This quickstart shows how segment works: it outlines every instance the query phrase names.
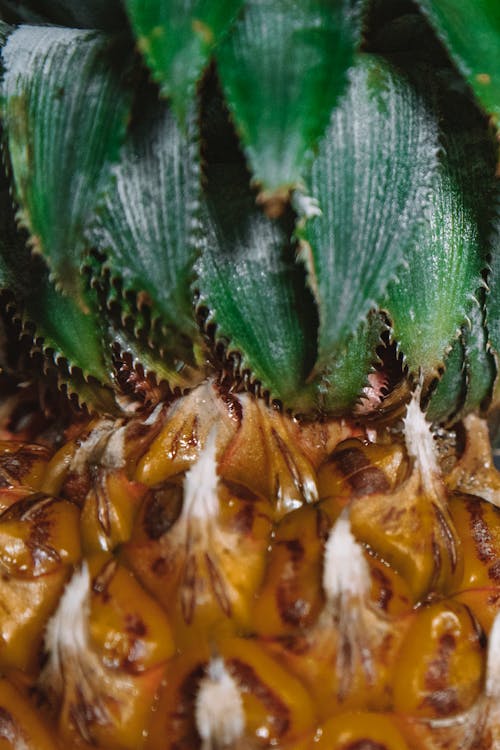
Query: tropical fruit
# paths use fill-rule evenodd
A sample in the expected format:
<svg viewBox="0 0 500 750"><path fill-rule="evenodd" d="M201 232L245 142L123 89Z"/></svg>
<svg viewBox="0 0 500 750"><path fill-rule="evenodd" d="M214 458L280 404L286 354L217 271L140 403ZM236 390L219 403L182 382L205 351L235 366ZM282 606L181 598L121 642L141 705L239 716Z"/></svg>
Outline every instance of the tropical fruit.
<svg viewBox="0 0 500 750"><path fill-rule="evenodd" d="M4 2L0 2L2 168L0 178L0 385L0 748L39 750L58 748L117 750L436 750L500 748L500 478L494 464L499 419L500 285L497 128L500 111L500 14L494 0L394 2L390 0L143 0Z"/></svg>

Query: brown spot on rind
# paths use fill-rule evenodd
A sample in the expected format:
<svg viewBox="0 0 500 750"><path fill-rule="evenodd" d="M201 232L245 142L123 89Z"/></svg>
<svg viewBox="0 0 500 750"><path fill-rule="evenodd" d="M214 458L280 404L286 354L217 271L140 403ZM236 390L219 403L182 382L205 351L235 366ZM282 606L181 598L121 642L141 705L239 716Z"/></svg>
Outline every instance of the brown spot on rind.
<svg viewBox="0 0 500 750"><path fill-rule="evenodd" d="M387 750L387 745L375 741L368 738L361 738L352 742L347 745L342 745L342 750Z"/></svg>
<svg viewBox="0 0 500 750"><path fill-rule="evenodd" d="M372 578L378 583L379 591L377 602L378 606L386 613L388 610L389 604L393 596L392 584L390 580L379 567L372 567L371 572Z"/></svg>
<svg viewBox="0 0 500 750"><path fill-rule="evenodd" d="M297 467L296 463L288 447L276 430L273 427L272 434L277 446L278 447L290 474L296 487L299 491L301 496L305 495L304 487L300 472Z"/></svg>
<svg viewBox="0 0 500 750"><path fill-rule="evenodd" d="M116 572L118 565L117 559L111 559L103 566L95 578L92 583L92 592L101 596L104 602L109 600L108 588Z"/></svg>
<svg viewBox="0 0 500 750"><path fill-rule="evenodd" d="M89 467L87 466L80 472L76 472L72 471L68 473L65 480L61 491L61 495L69 499L81 508L84 504L87 496L91 488L91 475Z"/></svg>
<svg viewBox="0 0 500 750"><path fill-rule="evenodd" d="M424 680L425 688L431 692L423 699L422 705L431 707L437 716L446 716L458 712L461 708L458 700L456 691L449 683L449 674L450 660L457 647L455 636L451 633L444 633L439 639L437 652L435 657L428 665Z"/></svg>
<svg viewBox="0 0 500 750"><path fill-rule="evenodd" d="M146 625L142 619L138 614L128 613L125 620L125 628L126 632L136 637L141 638L145 637L147 633L147 629Z"/></svg>
<svg viewBox="0 0 500 750"><path fill-rule="evenodd" d="M144 530L149 539L153 540L157 540L170 530L181 514L183 503L183 488L179 485L169 483L149 493L145 500L143 518L142 522Z"/></svg>
<svg viewBox="0 0 500 750"><path fill-rule="evenodd" d="M221 574L216 564L208 553L205 553L205 560L213 593L222 611L227 617L231 617L231 604L224 578Z"/></svg>
<svg viewBox="0 0 500 750"><path fill-rule="evenodd" d="M500 559L488 568L488 577L496 583L500 583Z"/></svg>
<svg viewBox="0 0 500 750"><path fill-rule="evenodd" d="M258 500L258 496L254 492L244 485L227 479L221 479L220 482L221 485L227 488L231 495L239 499L250 502L255 502Z"/></svg>
<svg viewBox="0 0 500 750"><path fill-rule="evenodd" d="M95 489L97 509L97 518L102 530L107 537L109 537L111 532L110 501L107 486L107 479L105 471L100 471L95 485Z"/></svg>
<svg viewBox="0 0 500 750"><path fill-rule="evenodd" d="M450 562L451 571L455 572L458 560L456 546L455 538L448 522L440 508L433 502L433 508L447 551Z"/></svg>
<svg viewBox="0 0 500 750"><path fill-rule="evenodd" d="M466 508L470 518L469 523L470 530L478 558L482 563L493 563L488 569L488 576L497 583L500 583L500 561L498 559L490 529L484 518L484 508L481 500L477 498L472 497L466 500Z"/></svg>
<svg viewBox="0 0 500 750"><path fill-rule="evenodd" d="M243 689L251 693L257 700L261 702L268 712L268 718L275 734L278 738L282 738L288 730L291 722L290 713L288 708L271 688L264 683L256 672L251 666L240 660L235 658L228 661L228 666L233 675Z"/></svg>
<svg viewBox="0 0 500 750"><path fill-rule="evenodd" d="M384 473L380 468L373 466L362 450L354 448L349 448L334 453L330 460L334 461L338 468L345 477L351 488L353 497L358 497L371 494L390 492L391 486L387 478Z"/></svg>
<svg viewBox="0 0 500 750"><path fill-rule="evenodd" d="M49 459L50 453L42 446L33 446L25 445L14 452L7 452L0 455L0 478L5 485L12 485L18 483L22 483L23 478L32 468L35 462Z"/></svg>
<svg viewBox="0 0 500 750"><path fill-rule="evenodd" d="M253 527L255 516L255 510L253 505L249 503L245 503L237 512L232 519L232 528L234 532L243 536L248 536L251 532Z"/></svg>
<svg viewBox="0 0 500 750"><path fill-rule="evenodd" d="M75 689L76 695L76 701L69 706L69 715L72 722L85 741L92 745L97 744L91 730L91 725L96 723L101 725L105 725L109 723L109 717L103 707L101 702L90 704L84 697L80 688L76 685Z"/></svg>
<svg viewBox="0 0 500 750"><path fill-rule="evenodd" d="M296 591L292 581L281 581L276 590L276 600L279 612L282 619L285 623L294 627L304 627L309 624L308 619L311 612L311 604L302 598L297 597Z"/></svg>
<svg viewBox="0 0 500 750"><path fill-rule="evenodd" d="M281 546L285 547L290 554L290 560L295 569L302 560L304 558L305 552L302 542L298 539L293 539L289 540L279 540L276 542L276 546Z"/></svg>
<svg viewBox="0 0 500 750"><path fill-rule="evenodd" d="M203 663L199 663L185 677L178 690L178 700L175 705L175 709L165 716L165 736L168 740L168 750L193 750L200 747L200 740L194 720L196 697L198 692L199 684L205 673L207 666Z"/></svg>

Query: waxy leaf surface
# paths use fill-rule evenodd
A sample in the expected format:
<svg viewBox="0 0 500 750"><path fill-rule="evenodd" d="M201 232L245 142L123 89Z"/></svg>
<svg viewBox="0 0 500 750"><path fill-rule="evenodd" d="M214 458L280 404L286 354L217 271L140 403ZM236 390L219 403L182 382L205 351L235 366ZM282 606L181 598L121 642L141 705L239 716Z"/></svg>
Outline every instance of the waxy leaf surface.
<svg viewBox="0 0 500 750"><path fill-rule="evenodd" d="M464 345L461 337L455 339L453 345L446 358L444 365L444 372L431 395L426 414L427 419L431 422L443 423L447 421L454 421L455 416L464 402L466 390L465 361Z"/></svg>
<svg viewBox="0 0 500 750"><path fill-rule="evenodd" d="M427 415L431 421L440 422L449 421L454 422L471 411L476 410L487 404L496 377L496 367L494 358L488 346L483 305L474 299L469 301L466 320L463 325L460 336L454 341L453 346L446 358L444 373L431 397ZM485 294L479 294L481 300Z"/></svg>
<svg viewBox="0 0 500 750"><path fill-rule="evenodd" d="M197 264L198 278L196 283L200 296L199 303L208 310L208 323L214 323L216 340L224 343L228 354L236 351L241 357L238 370L243 374L248 370L251 381L259 381L271 397L282 400L286 406L300 410L308 408L310 395L303 384L313 362L315 342L311 331L315 330L314 307L305 283L303 268L295 262L289 238L291 232L285 221L271 221L255 204L255 198L248 186L248 177L239 165L211 165L208 175L207 196L207 217L205 224L206 245Z"/></svg>
<svg viewBox="0 0 500 750"><path fill-rule="evenodd" d="M125 0L125 5L138 40L138 44L155 78L158 82L164 95L172 98L174 108L183 120L186 115L189 103L193 97L196 83L207 63L213 48L221 36L228 28L240 9L243 0Z"/></svg>
<svg viewBox="0 0 500 750"><path fill-rule="evenodd" d="M352 410L356 404L363 404L364 389L369 385L368 375L374 371L374 367L378 360L377 350L382 344L381 338L385 326L380 316L374 315L369 317L368 321L361 324L356 332L348 338L345 348L332 360L330 365L322 372L315 382L317 390L316 397L316 404L320 411L330 414L344 414Z"/></svg>
<svg viewBox="0 0 500 750"><path fill-rule="evenodd" d="M310 284L319 309L318 373L330 367L370 309L377 308L389 281L395 274L423 214L437 161L437 129L436 118L425 101L408 80L387 62L372 56L359 56L347 92L333 115L328 131L322 140L308 180L309 193L318 203L322 215L309 218L299 231Z"/></svg>
<svg viewBox="0 0 500 750"><path fill-rule="evenodd" d="M331 112L346 83L346 75L360 37L360 0L335 0L328 2L313 0L246 0L243 12L231 34L227 36L216 53L219 74L254 176L266 193L289 189L301 181L313 147L327 126Z"/></svg>
<svg viewBox="0 0 500 750"><path fill-rule="evenodd" d="M187 131L179 127L173 114L165 102L148 101L141 108L141 119L137 125L133 124L122 151L119 164L114 167L110 185L98 208L98 217L89 234L92 243L105 257L103 269L120 282L122 295L117 301L124 317L136 316L134 305L149 307L152 327L158 322L167 339L170 355L192 358L192 342L197 335L192 303L191 283L193 279L193 265L196 253L195 237L199 207L200 173L194 114L189 115Z"/></svg>
<svg viewBox="0 0 500 750"><path fill-rule="evenodd" d="M450 134L445 138L443 152L439 169L435 176L425 222L421 223L413 244L409 246L405 258L406 264L398 273L398 279L389 285L386 306L393 328L393 335L405 357L406 363L413 374L422 373L425 381L435 376L467 316L472 300L482 285L482 272L485 266L488 249L484 208L489 203L494 162L490 143L480 130L474 129L469 132Z"/></svg>
<svg viewBox="0 0 500 750"><path fill-rule="evenodd" d="M34 340L44 352L51 352L49 359L56 363L61 358L67 362L68 373L75 368L81 370L84 379L91 376L103 384L110 384L110 363L108 357L108 349L96 311L83 312L74 298L61 294L50 280L48 270L42 258L33 257L25 242L26 237L16 231L10 199L7 190L0 191L0 214L3 229L0 239L0 288L10 292L16 313L21 317L22 323L34 332Z"/></svg>
<svg viewBox="0 0 500 750"><path fill-rule="evenodd" d="M465 370L466 380L466 395L463 410L464 414L479 408L487 403L497 372L494 358L488 347L487 330L485 325L484 310L482 306L472 301L464 331Z"/></svg>
<svg viewBox="0 0 500 750"><path fill-rule="evenodd" d="M418 0L418 4L428 17L460 71L471 86L477 97L488 113L493 114L498 125L500 118L500 3L496 0Z"/></svg>
<svg viewBox="0 0 500 750"><path fill-rule="evenodd" d="M121 75L111 62L108 38L101 33L50 27L23 26L11 34L3 51L5 71L2 90L5 131L14 178L16 197L20 207L20 218L30 233L34 247L44 255L57 283L68 293L80 298L80 302L84 307L80 269L85 243L83 232L108 175L109 164L117 158L128 115L128 97L122 88Z"/></svg>

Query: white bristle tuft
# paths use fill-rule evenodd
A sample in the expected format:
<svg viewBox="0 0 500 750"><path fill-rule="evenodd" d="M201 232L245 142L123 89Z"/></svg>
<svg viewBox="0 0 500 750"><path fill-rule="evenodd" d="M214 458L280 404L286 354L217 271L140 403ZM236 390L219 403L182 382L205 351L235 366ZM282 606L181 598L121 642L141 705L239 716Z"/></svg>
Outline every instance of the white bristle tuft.
<svg viewBox="0 0 500 750"><path fill-rule="evenodd" d="M88 622L90 602L90 575L85 561L80 570L76 571L68 583L60 600L58 608L46 626L45 641L45 647L49 655L48 661L44 669L45 673L55 684L63 680L63 666L61 662L61 655L65 652L77 654L85 653L88 649L89 643ZM60 689L60 685L54 684L55 689Z"/></svg>
<svg viewBox="0 0 500 750"><path fill-rule="evenodd" d="M199 458L186 474L184 481L184 503L185 513L191 518L197 518L201 520L214 517L217 513L218 507L217 487L218 483L216 452L216 430L212 429L209 434L204 447L200 453Z"/></svg>
<svg viewBox="0 0 500 750"><path fill-rule="evenodd" d="M126 426L122 426L112 432L107 442L105 450L101 460L101 465L110 469L121 469L125 464L125 444Z"/></svg>
<svg viewBox="0 0 500 750"><path fill-rule="evenodd" d="M318 200L305 194L300 190L295 190L292 195L292 205L297 214L301 217L308 219L322 215L322 213Z"/></svg>
<svg viewBox="0 0 500 750"><path fill-rule="evenodd" d="M125 463L124 451L125 439L125 427L117 427L115 422L111 420L102 420L90 433L84 441L77 448L71 462L70 469L77 473L82 473L87 467L89 463L96 462L109 468L122 468Z"/></svg>
<svg viewBox="0 0 500 750"><path fill-rule="evenodd" d="M436 458L434 440L431 430L431 423L427 421L425 415L420 406L420 388L417 387L408 406L406 415L404 419L404 431L407 450L409 454L415 461L416 467L420 473L425 489L431 491L435 490L435 479L440 473Z"/></svg>
<svg viewBox="0 0 500 750"><path fill-rule="evenodd" d="M342 515L337 521L331 531L325 547L323 578L323 587L328 600L334 602L337 598L348 594L363 597L368 595L371 587L371 581L369 567L363 553L361 545L357 542L352 534L348 517Z"/></svg>
<svg viewBox="0 0 500 750"><path fill-rule="evenodd" d="M202 740L202 750L211 750L229 748L242 737L245 729L245 720L242 700L239 688L234 678L228 671L223 660L219 658L213 658L208 665L206 676L201 680L196 699L195 714L197 730Z"/></svg>

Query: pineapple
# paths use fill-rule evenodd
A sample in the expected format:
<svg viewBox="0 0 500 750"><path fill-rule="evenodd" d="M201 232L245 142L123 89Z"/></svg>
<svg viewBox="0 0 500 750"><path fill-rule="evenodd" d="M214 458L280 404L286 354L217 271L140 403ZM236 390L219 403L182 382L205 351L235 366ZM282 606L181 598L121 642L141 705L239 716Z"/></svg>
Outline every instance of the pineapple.
<svg viewBox="0 0 500 750"><path fill-rule="evenodd" d="M500 18L494 0L395 2L391 0L110 0L39 2L0 2L2 168L0 259L1 320L0 481L0 748L101 750L444 750L500 747L500 481L493 459L498 430L500 331L500 265L496 137L500 107Z"/></svg>

